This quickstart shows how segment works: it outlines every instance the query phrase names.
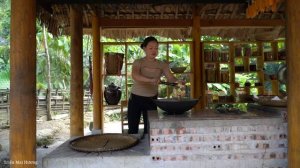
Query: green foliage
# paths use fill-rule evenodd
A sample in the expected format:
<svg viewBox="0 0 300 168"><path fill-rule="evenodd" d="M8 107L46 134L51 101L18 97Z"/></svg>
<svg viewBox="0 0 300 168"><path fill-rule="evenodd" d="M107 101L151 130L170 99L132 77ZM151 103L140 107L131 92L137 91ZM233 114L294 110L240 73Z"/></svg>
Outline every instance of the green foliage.
<svg viewBox="0 0 300 168"><path fill-rule="evenodd" d="M9 70L9 58L10 50L9 45L5 44L6 45L1 45L0 43L0 71L5 71Z"/></svg>
<svg viewBox="0 0 300 168"><path fill-rule="evenodd" d="M8 70L2 70L4 71L0 71L0 89L5 89L10 88L10 81L9 83L10 79L10 74Z"/></svg>
<svg viewBox="0 0 300 168"><path fill-rule="evenodd" d="M10 14L11 16L10 7L10 1L8 0L0 0L1 7L0 8L0 37L7 40L9 39L10 31ZM8 44L8 41L7 42Z"/></svg>
<svg viewBox="0 0 300 168"><path fill-rule="evenodd" d="M60 88L65 89L69 87L70 75L70 49L70 38L66 37L67 36L62 36L55 38L50 34L48 33L47 35L48 49L50 57L50 61L52 88ZM46 85L47 73L46 59L45 50L43 39L43 33L38 31L37 36L37 66L37 81Z"/></svg>
<svg viewBox="0 0 300 168"><path fill-rule="evenodd" d="M70 86L71 67L70 58L70 37L66 36L52 37L54 36L47 32L47 37L48 49L50 57L51 81L52 88L68 89ZM42 30L41 25L37 21L37 37L36 35L37 43L37 80L38 86L46 86L47 78L46 54L45 53L44 39ZM89 76L90 78L89 69L90 65L89 56L91 56L91 38L88 36L84 36L83 43L83 65L84 69L83 71L84 87L87 88L89 87Z"/></svg>
<svg viewBox="0 0 300 168"><path fill-rule="evenodd" d="M167 45L165 44L159 44L158 54L157 59L161 61L166 61L167 59ZM144 54L143 55L144 57Z"/></svg>
<svg viewBox="0 0 300 168"><path fill-rule="evenodd" d="M10 1L8 0L1 0L0 2L1 6L0 11L0 72L3 71L9 71L9 60L10 48L9 44L10 36Z"/></svg>
<svg viewBox="0 0 300 168"><path fill-rule="evenodd" d="M38 82L37 81L36 88L37 90L42 89L46 89L47 88L45 84Z"/></svg>
<svg viewBox="0 0 300 168"><path fill-rule="evenodd" d="M104 53L111 52L121 53L125 53L125 46L123 45L106 45L104 48Z"/></svg>
<svg viewBox="0 0 300 168"><path fill-rule="evenodd" d="M127 49L127 55L128 53L127 62L132 63L134 62L134 60L141 58L144 56L144 52L143 51L140 47L139 44L131 44L133 45L129 45Z"/></svg>
<svg viewBox="0 0 300 168"><path fill-rule="evenodd" d="M53 145L54 139L54 135L48 135L37 139L36 144L38 147L47 146L51 145L52 143Z"/></svg>
<svg viewBox="0 0 300 168"><path fill-rule="evenodd" d="M216 93L221 92L222 92L226 95L230 95L230 86L227 84L221 84L216 83L212 84L207 84L209 89L210 90Z"/></svg>
<svg viewBox="0 0 300 168"><path fill-rule="evenodd" d="M239 103L237 104L233 104L233 107L238 109L242 111L245 111L246 113L247 109L247 103Z"/></svg>
<svg viewBox="0 0 300 168"><path fill-rule="evenodd" d="M170 67L190 67L188 66L190 63L190 46L187 44L172 44L170 45L169 46L169 55Z"/></svg>

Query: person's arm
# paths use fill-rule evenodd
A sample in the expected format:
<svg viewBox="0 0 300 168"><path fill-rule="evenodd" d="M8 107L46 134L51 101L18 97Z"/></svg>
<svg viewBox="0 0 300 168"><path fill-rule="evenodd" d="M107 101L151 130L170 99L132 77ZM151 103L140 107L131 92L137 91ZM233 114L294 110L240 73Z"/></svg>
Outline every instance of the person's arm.
<svg viewBox="0 0 300 168"><path fill-rule="evenodd" d="M156 79L152 78L148 78L144 76L140 73L141 69L141 68L140 64L136 63L134 63L132 67L132 76L133 80L140 82L152 83L153 84L158 84L159 81Z"/></svg>

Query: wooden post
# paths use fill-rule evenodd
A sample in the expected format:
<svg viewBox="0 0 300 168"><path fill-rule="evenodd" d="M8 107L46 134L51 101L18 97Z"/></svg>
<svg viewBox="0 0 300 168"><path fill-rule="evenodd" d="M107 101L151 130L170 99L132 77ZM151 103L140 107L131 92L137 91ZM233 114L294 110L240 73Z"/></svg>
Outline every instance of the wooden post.
<svg viewBox="0 0 300 168"><path fill-rule="evenodd" d="M272 95L279 95L279 81L277 80L271 80L272 91Z"/></svg>
<svg viewBox="0 0 300 168"><path fill-rule="evenodd" d="M264 70L263 72L264 64L264 58L263 47L262 42L257 42L258 54L259 52L260 57L257 57L257 70L259 70L258 75L258 83L259 81L262 85L264 82ZM258 89L258 95L263 95L264 93L264 86L259 86Z"/></svg>
<svg viewBox="0 0 300 168"><path fill-rule="evenodd" d="M96 16L94 16L92 22L92 26L93 46L93 132L97 133L103 131L103 104L101 88L102 88L102 83L101 78L102 80L102 75L101 70L102 72L101 60L102 58L100 54L100 33L99 18Z"/></svg>
<svg viewBox="0 0 300 168"><path fill-rule="evenodd" d="M194 107L195 111L199 110L204 108L205 98L203 93L203 89L202 72L201 68L202 70L201 48L200 37L201 39L200 26L200 16L197 14L196 14L198 10L196 10L194 11L193 20L192 37L194 42L193 67L194 82L194 86L193 90L194 92L193 94L194 98L200 98L200 100L196 106Z"/></svg>
<svg viewBox="0 0 300 168"><path fill-rule="evenodd" d="M298 0L292 0L286 1L287 27L287 51L288 51L287 55L288 77L288 88L287 86L288 92L288 164L289 168L300 168L300 141L299 143L300 137L300 109L299 107L300 101L299 97L300 93L299 84L300 86L300 73L299 69L300 65L300 55L299 51L300 41L300 34L299 30L300 24L299 19L300 21L300 15L299 11L300 1Z"/></svg>
<svg viewBox="0 0 300 168"><path fill-rule="evenodd" d="M10 66L11 70L10 87L10 110L11 108L10 117L10 159L12 168L30 168L36 167L36 0L21 1L17 0L11 0L11 45Z"/></svg>
<svg viewBox="0 0 300 168"><path fill-rule="evenodd" d="M73 137L79 136L83 136L83 80L83 28L82 13L81 9L77 8L76 6L72 6L70 10L70 22L71 44L71 82L70 101L71 105L70 110L70 136Z"/></svg>

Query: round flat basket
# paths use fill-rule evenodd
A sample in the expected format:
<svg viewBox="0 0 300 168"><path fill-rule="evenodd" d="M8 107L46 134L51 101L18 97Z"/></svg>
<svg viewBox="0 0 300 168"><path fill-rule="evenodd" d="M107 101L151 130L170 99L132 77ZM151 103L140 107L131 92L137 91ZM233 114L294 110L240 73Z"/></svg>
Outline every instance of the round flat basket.
<svg viewBox="0 0 300 168"><path fill-rule="evenodd" d="M131 135L112 133L113 134L101 134L85 136L77 138L73 140L71 140L69 144L71 148L77 151L86 152L97 152L114 151L126 149L130 147L134 146L138 143L139 139Z"/></svg>
<svg viewBox="0 0 300 168"><path fill-rule="evenodd" d="M272 100L273 96L259 96L258 100L257 98L252 99L256 102L261 105L266 106L281 107L286 107L287 105L287 101L286 99L276 100Z"/></svg>
<svg viewBox="0 0 300 168"><path fill-rule="evenodd" d="M170 68L172 72L177 73L183 73L186 69L186 67L173 67L171 68Z"/></svg>

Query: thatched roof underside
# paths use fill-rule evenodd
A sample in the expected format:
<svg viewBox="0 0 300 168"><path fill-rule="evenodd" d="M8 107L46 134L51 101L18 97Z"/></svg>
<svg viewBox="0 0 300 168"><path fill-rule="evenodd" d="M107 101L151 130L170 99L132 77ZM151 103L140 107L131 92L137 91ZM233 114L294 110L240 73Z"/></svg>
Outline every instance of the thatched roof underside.
<svg viewBox="0 0 300 168"><path fill-rule="evenodd" d="M92 25L92 16L97 15L100 19L103 18L115 20L122 19L171 19L187 19L191 20L193 17L193 10L196 4L162 4L158 5L144 4L81 4L76 6L81 8L83 12L83 24L85 33L89 33ZM236 27L201 27L201 34L204 35L217 36L229 38L236 38L240 40L252 40L260 38L269 38L274 39L286 36L285 35L285 27L281 25L282 26L264 27L260 26ZM145 28L131 27L126 28L106 27L102 27L101 35L110 38L124 39L134 37L152 35L158 35L178 39L191 38L191 31L192 27L190 26L174 27L165 27L159 28L154 26ZM46 7L44 6L38 6L38 17L46 26L50 32L56 35L68 34L70 25L70 5L66 4L54 4ZM246 19L246 12L247 4L199 4L197 13L201 18L206 20L239 19ZM279 5L277 12L260 13L255 19L265 19L269 20L276 19L284 20L284 5Z"/></svg>

